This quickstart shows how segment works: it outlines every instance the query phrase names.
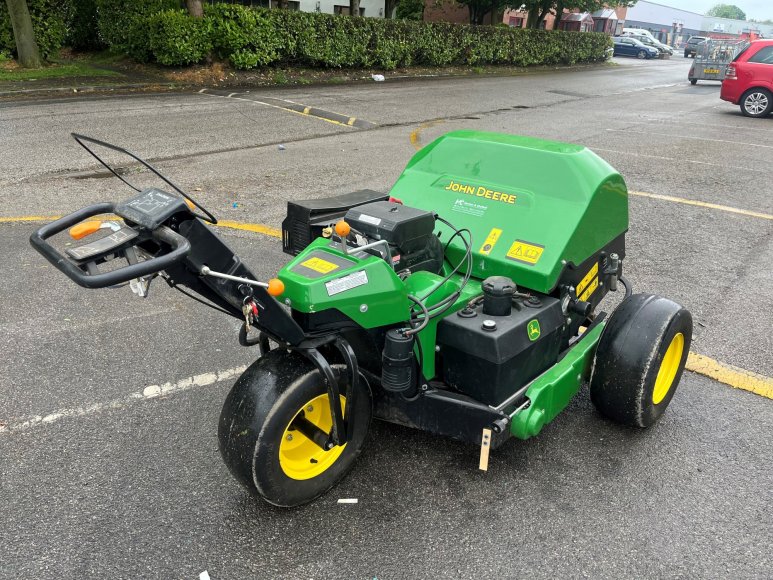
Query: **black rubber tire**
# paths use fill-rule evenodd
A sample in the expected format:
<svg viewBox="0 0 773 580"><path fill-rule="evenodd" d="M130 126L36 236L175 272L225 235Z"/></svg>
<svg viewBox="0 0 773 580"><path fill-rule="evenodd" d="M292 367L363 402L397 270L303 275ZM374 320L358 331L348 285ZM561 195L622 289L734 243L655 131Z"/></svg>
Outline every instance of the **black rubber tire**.
<svg viewBox="0 0 773 580"><path fill-rule="evenodd" d="M739 105L742 113L745 116L757 118L767 116L773 109L773 94L768 90L764 88L753 88L745 92L739 101ZM751 111L746 108L752 105L746 100L755 98L767 100L767 106L763 109L757 112Z"/></svg>
<svg viewBox="0 0 773 580"><path fill-rule="evenodd" d="M697 83L697 79L689 79L691 84L694 85L698 84Z"/></svg>
<svg viewBox="0 0 773 580"><path fill-rule="evenodd" d="M590 387L591 400L600 413L619 424L647 428L660 418L673 397L684 369L690 346L692 334L692 317L689 311L673 301L659 296L644 294L636 294L625 299L613 313L603 332L596 352ZM653 401L656 380L666 353L675 337L680 332L683 338L683 347L677 370L665 394L657 404Z"/></svg>
<svg viewBox="0 0 773 580"><path fill-rule="evenodd" d="M647 52L644 50L640 50L637 54L637 58L640 59L646 59L647 57Z"/></svg>
<svg viewBox="0 0 773 580"><path fill-rule="evenodd" d="M319 372L306 357L297 353L277 349L271 351L251 365L239 378L227 397L220 417L218 433L220 451L224 461L236 479L270 503L282 507L294 507L311 501L323 494L343 478L359 455L367 435L372 414L372 398L365 379L360 376L359 389L353 411L355 426L353 437L333 464L320 474L310 479L294 479L286 475L280 463L279 450L283 434L288 425L310 400L327 392ZM337 377L346 376L344 365L331 365ZM346 378L340 381L341 393L345 393Z"/></svg>

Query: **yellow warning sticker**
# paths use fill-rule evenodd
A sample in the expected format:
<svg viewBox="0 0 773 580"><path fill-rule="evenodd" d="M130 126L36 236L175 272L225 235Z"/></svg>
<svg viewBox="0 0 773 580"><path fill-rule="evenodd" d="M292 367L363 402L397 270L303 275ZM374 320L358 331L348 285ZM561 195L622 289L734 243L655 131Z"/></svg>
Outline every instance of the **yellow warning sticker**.
<svg viewBox="0 0 773 580"><path fill-rule="evenodd" d="M499 238L501 236L502 230L497 228L492 228L483 244L480 249L478 253L485 255L489 255L493 249Z"/></svg>
<svg viewBox="0 0 773 580"><path fill-rule="evenodd" d="M592 280L596 277L598 273L599 265L598 260L594 265L586 274L576 287L576 294L578 297L581 296L584 291L588 286Z"/></svg>
<svg viewBox="0 0 773 580"><path fill-rule="evenodd" d="M590 284L580 296L578 296L580 301L587 301L588 299L598 287L599 281L598 277L595 277Z"/></svg>
<svg viewBox="0 0 773 580"><path fill-rule="evenodd" d="M327 261L317 257L313 257L299 264L316 272L323 274L326 274L338 268L338 265Z"/></svg>
<svg viewBox="0 0 773 580"><path fill-rule="evenodd" d="M527 242L520 240L516 240L511 246L509 250L506 254L507 258L528 264L529 265L535 265L540 258L544 250L544 246Z"/></svg>

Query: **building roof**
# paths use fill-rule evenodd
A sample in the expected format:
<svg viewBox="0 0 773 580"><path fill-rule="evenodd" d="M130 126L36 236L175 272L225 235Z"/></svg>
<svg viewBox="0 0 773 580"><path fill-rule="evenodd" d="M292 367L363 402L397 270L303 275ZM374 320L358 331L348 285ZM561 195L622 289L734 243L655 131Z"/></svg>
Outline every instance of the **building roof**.
<svg viewBox="0 0 773 580"><path fill-rule="evenodd" d="M588 12L581 13L576 13L564 14L562 17L562 21L577 21L581 22L589 19L593 20Z"/></svg>
<svg viewBox="0 0 773 580"><path fill-rule="evenodd" d="M618 17L616 13L613 9L607 9L602 9L592 13L592 18L605 19L611 19L618 20Z"/></svg>

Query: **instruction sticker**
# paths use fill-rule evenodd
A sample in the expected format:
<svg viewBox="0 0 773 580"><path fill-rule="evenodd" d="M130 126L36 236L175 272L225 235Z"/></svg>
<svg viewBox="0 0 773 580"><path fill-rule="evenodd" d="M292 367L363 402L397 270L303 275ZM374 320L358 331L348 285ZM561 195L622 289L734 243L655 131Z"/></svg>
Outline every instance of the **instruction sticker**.
<svg viewBox="0 0 773 580"><path fill-rule="evenodd" d="M325 284L328 295L331 296L341 293L366 284L368 283L366 271L362 270L346 276L330 281Z"/></svg>
<svg viewBox="0 0 773 580"><path fill-rule="evenodd" d="M502 230L497 228L492 228L483 244L480 249L478 253L485 255L489 255L493 249L499 238L501 236Z"/></svg>
<svg viewBox="0 0 773 580"><path fill-rule="evenodd" d="M576 288L576 294L581 301L585 301L584 296L590 296L598 286L598 281L597 277L599 268L598 260L591 269L587 273L579 283ZM591 282L595 282L592 291L590 288ZM585 290L589 290L586 295Z"/></svg>
<svg viewBox="0 0 773 580"><path fill-rule="evenodd" d="M318 257L313 257L301 263L300 265L312 270L321 274L326 274L338 268L338 265L327 261Z"/></svg>
<svg viewBox="0 0 773 580"><path fill-rule="evenodd" d="M516 240L511 246L506 255L507 258L530 265L535 265L540 258L544 250L544 246L520 240Z"/></svg>

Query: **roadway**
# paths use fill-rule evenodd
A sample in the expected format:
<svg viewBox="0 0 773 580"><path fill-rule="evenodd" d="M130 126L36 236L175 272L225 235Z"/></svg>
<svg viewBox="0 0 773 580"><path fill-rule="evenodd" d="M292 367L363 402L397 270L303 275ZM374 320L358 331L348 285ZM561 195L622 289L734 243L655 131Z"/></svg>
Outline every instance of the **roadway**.
<svg viewBox="0 0 773 580"><path fill-rule="evenodd" d="M677 56L664 62L614 58L616 66L511 76L399 80L350 85L74 98L0 103L0 347L0 577L197 577L206 569L212 578L310 578L653 577L765 577L773 566L773 453L769 444L773 423L773 268L773 119L749 119L718 97L718 83L687 83L688 60ZM131 191L103 171L68 135L74 131L119 144L151 160L219 218L237 223L218 230L263 280L272 276L286 260L277 236L287 200L319 197L365 188L387 191L416 150L445 132L462 128L509 132L585 144L622 172L631 193L626 273L637 291L659 293L687 305L696 320L693 352L720 366L713 372L687 372L665 417L649 431L630 431L605 421L592 409L585 388L565 412L532 441L512 441L492 453L489 473L477 471L478 449L387 424L374 424L357 466L334 490L313 504L294 510L278 510L249 495L230 477L217 452L216 424L222 402L239 371L256 356L236 343L238 324L155 282L148 300L137 299L126 289L87 291L77 287L33 252L26 239L43 218L62 215L90 203L127 197ZM129 167L127 177L145 185L151 176ZM337 503L338 498L358 498L356 505Z"/></svg>

